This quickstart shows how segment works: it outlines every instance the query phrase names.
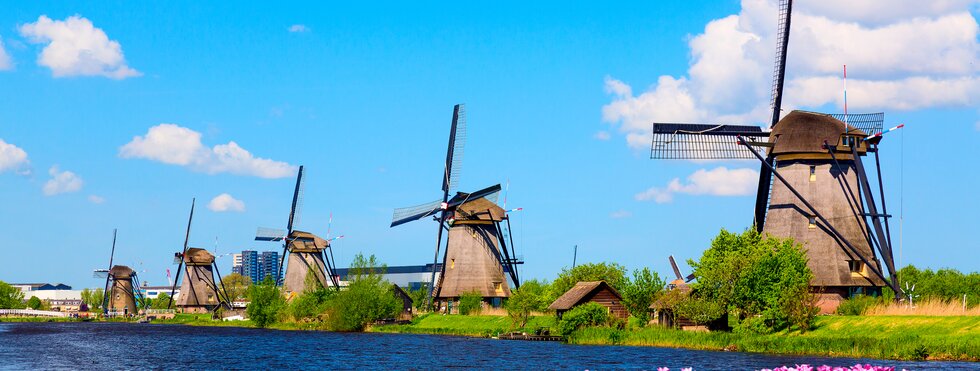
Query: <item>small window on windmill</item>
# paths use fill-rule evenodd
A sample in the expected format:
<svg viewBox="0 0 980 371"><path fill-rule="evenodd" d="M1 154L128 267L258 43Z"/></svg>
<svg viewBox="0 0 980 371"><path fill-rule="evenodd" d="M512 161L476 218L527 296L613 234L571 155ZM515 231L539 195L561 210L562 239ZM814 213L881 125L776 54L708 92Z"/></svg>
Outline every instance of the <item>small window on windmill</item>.
<svg viewBox="0 0 980 371"><path fill-rule="evenodd" d="M809 177L809 181L811 182L815 182L816 180L816 165L810 165L809 168L810 173Z"/></svg>
<svg viewBox="0 0 980 371"><path fill-rule="evenodd" d="M503 282L493 282L494 290L497 293L501 293L503 292L502 283Z"/></svg>
<svg viewBox="0 0 980 371"><path fill-rule="evenodd" d="M211 303L215 302L214 301L214 297L213 295L209 293L207 297L207 301Z"/></svg>
<svg viewBox="0 0 980 371"><path fill-rule="evenodd" d="M816 227L816 219L814 216L810 216L808 219L808 228L811 229L815 229Z"/></svg>
<svg viewBox="0 0 980 371"><path fill-rule="evenodd" d="M455 267L455 259L451 259L450 268L450 269L454 269Z"/></svg>
<svg viewBox="0 0 980 371"><path fill-rule="evenodd" d="M863 276L865 273L865 266L863 262L859 261L849 261L849 268L852 275L857 276Z"/></svg>

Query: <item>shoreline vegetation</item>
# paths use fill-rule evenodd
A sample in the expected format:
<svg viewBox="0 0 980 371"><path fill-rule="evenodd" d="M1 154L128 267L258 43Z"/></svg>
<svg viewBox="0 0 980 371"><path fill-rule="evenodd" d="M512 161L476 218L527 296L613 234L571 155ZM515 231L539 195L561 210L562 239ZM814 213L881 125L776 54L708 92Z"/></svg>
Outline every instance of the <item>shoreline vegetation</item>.
<svg viewBox="0 0 980 371"><path fill-rule="evenodd" d="M910 265L896 272L901 287L910 287L899 302L888 288L853 295L839 304L834 315L819 315L805 249L791 240L761 236L751 228L742 233L720 232L699 260L687 260L693 271L693 282L679 277L669 283L647 267L629 272L623 266L610 262L586 263L563 269L553 281L527 279L496 307L478 292L463 293L444 308L428 308L427 287L404 291L384 279L385 266L373 256L355 255L344 288L328 287L314 275L308 274L305 291L288 294L269 277L255 284L233 274L221 279L233 288L224 302L241 299L248 303L243 314L239 309L228 313L221 307L208 314L177 314L174 318L153 320L154 324L256 328L289 330L423 334L489 337L519 333L557 337L572 345L618 345L668 347L718 351L907 360L980 361L980 281L980 272L964 274L952 269L920 270ZM581 299L561 310L553 305L582 282L606 282L615 301ZM18 290L0 282L0 308L43 308L47 304L36 298L26 300ZM88 314L99 313L103 294L96 291L83 296ZM161 297L140 303L141 308L169 307L169 298ZM0 318L0 322L61 322L70 320ZM134 318L85 318L77 321L124 322ZM248 321L221 321L224 314L244 315ZM628 317L612 310L625 308Z"/></svg>
<svg viewBox="0 0 980 371"><path fill-rule="evenodd" d="M565 343L572 345L606 345L645 346L717 351L733 351L755 353L906 360L957 361L980 362L980 316L849 316L829 315L816 317L814 328L805 333L787 331L773 334L748 334L742 333L685 331L654 326L638 327L635 321L623 329L608 327L588 327L577 330L566 336ZM507 316L425 314L406 324L371 325L364 331L375 333L442 335L486 338L515 331L513 321ZM150 324L201 326L261 328L251 321L228 321L212 320L209 315L182 314L170 320L154 320ZM294 331L326 331L321 324L313 322L292 321L272 323L264 329ZM529 319L524 331L529 333L538 328L554 328L556 321L554 315L536 315ZM83 320L70 318L12 318L0 318L0 322L80 322ZM108 321L99 320L95 322L127 322L123 321Z"/></svg>

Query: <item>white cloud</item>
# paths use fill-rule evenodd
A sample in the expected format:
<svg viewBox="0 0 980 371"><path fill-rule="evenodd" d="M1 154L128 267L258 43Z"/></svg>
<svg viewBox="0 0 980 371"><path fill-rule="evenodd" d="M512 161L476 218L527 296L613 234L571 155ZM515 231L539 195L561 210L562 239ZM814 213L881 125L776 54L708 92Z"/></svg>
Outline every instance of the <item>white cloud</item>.
<svg viewBox="0 0 980 371"><path fill-rule="evenodd" d="M201 133L173 124L161 124L150 128L145 136L137 136L131 141L120 148L119 156L123 158L142 158L174 165L184 166L196 171L211 174L226 173L267 178L279 178L293 176L297 170L296 166L283 162L256 157L233 141L210 148L201 143Z"/></svg>
<svg viewBox="0 0 980 371"><path fill-rule="evenodd" d="M90 195L89 194L88 199L91 203L97 204L101 204L105 202L105 200L103 197L95 195Z"/></svg>
<svg viewBox="0 0 980 371"><path fill-rule="evenodd" d="M91 21L78 15L71 16L64 20L53 20L42 14L36 22L22 25L19 29L20 33L32 43L47 43L37 59L38 64L50 68L54 77L83 76L103 76L115 79L121 79L143 75L127 65L120 45L117 41L109 39L102 29L94 27Z"/></svg>
<svg viewBox="0 0 980 371"><path fill-rule="evenodd" d="M616 219L620 219L632 217L633 213L627 210L618 210L611 213L610 214L610 218Z"/></svg>
<svg viewBox="0 0 980 371"><path fill-rule="evenodd" d="M13 64L9 55L4 48L4 44L2 38L0 38L0 71L5 70L9 70L13 68Z"/></svg>
<svg viewBox="0 0 980 371"><path fill-rule="evenodd" d="M848 104L851 111L913 110L937 107L970 107L980 105L980 64L975 63L980 55L980 26L970 11L977 1L951 0L926 2L911 0L873 0L862 2L832 0L824 2L810 2L794 7L783 108L784 114L794 108L815 108L828 104L843 107L842 66L848 65ZM685 76L659 76L656 84L636 95L628 84L610 77L606 78L605 89L613 100L603 107L603 120L617 127L632 148L649 147L651 122L721 122L737 124L761 124L768 121L775 48L777 6L774 0L743 0L740 13L708 22L702 33L690 38L691 64Z"/></svg>
<svg viewBox="0 0 980 371"><path fill-rule="evenodd" d="M12 144L6 142L2 139L0 139L0 173L9 170L19 171L25 168L29 162L27 154L24 150Z"/></svg>
<svg viewBox="0 0 980 371"><path fill-rule="evenodd" d="M293 24L295 25L291 25L288 29L289 32L294 33L300 33L309 32L310 30L308 27L302 24Z"/></svg>
<svg viewBox="0 0 980 371"><path fill-rule="evenodd" d="M52 178L47 181L43 187L43 193L48 196L49 196L80 191L84 183L80 177L71 171L60 171L56 164L49 169L49 174Z"/></svg>
<svg viewBox="0 0 980 371"><path fill-rule="evenodd" d="M594 134L594 138L598 140L605 141L609 140L611 137L609 132L607 131L599 131Z"/></svg>
<svg viewBox="0 0 980 371"><path fill-rule="evenodd" d="M730 170L725 167L718 167L711 170L700 169L687 177L687 182L683 184L679 178L674 178L664 187L653 187L635 195L635 199L639 201L653 201L657 203L672 202L674 194L680 193L694 195L730 196L741 196L755 194L758 183L759 175L757 171L750 169L734 169Z"/></svg>
<svg viewBox="0 0 980 371"><path fill-rule="evenodd" d="M222 193L211 200L206 207L211 210L217 212L245 212L245 205L243 201L236 199L227 193Z"/></svg>

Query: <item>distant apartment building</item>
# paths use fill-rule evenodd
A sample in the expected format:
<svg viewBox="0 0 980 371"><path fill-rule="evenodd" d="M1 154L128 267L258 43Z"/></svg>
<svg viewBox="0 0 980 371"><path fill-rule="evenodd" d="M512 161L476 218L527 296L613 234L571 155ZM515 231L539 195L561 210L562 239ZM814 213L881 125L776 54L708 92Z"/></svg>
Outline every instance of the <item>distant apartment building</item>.
<svg viewBox="0 0 980 371"><path fill-rule="evenodd" d="M232 272L240 274L251 279L252 282L261 282L266 276L270 276L274 277L279 272L280 256L278 251L267 251L261 252L249 250L245 250L238 254L233 254L233 259Z"/></svg>

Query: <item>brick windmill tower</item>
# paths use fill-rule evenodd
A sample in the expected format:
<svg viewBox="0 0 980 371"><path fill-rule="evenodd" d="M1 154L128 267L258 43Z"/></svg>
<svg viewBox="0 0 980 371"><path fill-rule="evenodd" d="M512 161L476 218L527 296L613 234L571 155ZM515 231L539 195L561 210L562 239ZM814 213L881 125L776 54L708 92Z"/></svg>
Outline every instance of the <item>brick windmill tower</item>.
<svg viewBox="0 0 980 371"><path fill-rule="evenodd" d="M821 307L824 312L832 311L840 301L855 294L876 294L885 284L901 296L896 277L878 156L884 117L882 113L860 114L825 114L795 110L780 120L781 104L791 17L792 0L782 0L779 12L779 30L772 98L773 111L768 128L741 125L654 123L651 159L757 159L761 161L759 184L755 207L754 225L760 232L783 238L792 237L808 250L809 266L815 275L811 283L815 292L821 293ZM862 158L874 155L875 173L867 170ZM878 187L872 189L870 181L875 174Z"/></svg>
<svg viewBox="0 0 980 371"><path fill-rule="evenodd" d="M488 306L498 307L511 293L511 286L518 288L520 283L517 267L521 262L514 253L507 212L495 203L501 189L499 184L470 193L458 192L450 198L451 190L455 190L458 180L465 136L465 115L462 105L456 105L454 109L444 173L442 177L443 198L426 204L394 210L391 227L430 217L438 222L437 245L435 251L429 297L436 305L437 310L453 311L453 305L463 293L477 292L481 295ZM448 232L446 247L441 266L438 264L444 230ZM436 269L440 269L439 279L436 279Z"/></svg>

